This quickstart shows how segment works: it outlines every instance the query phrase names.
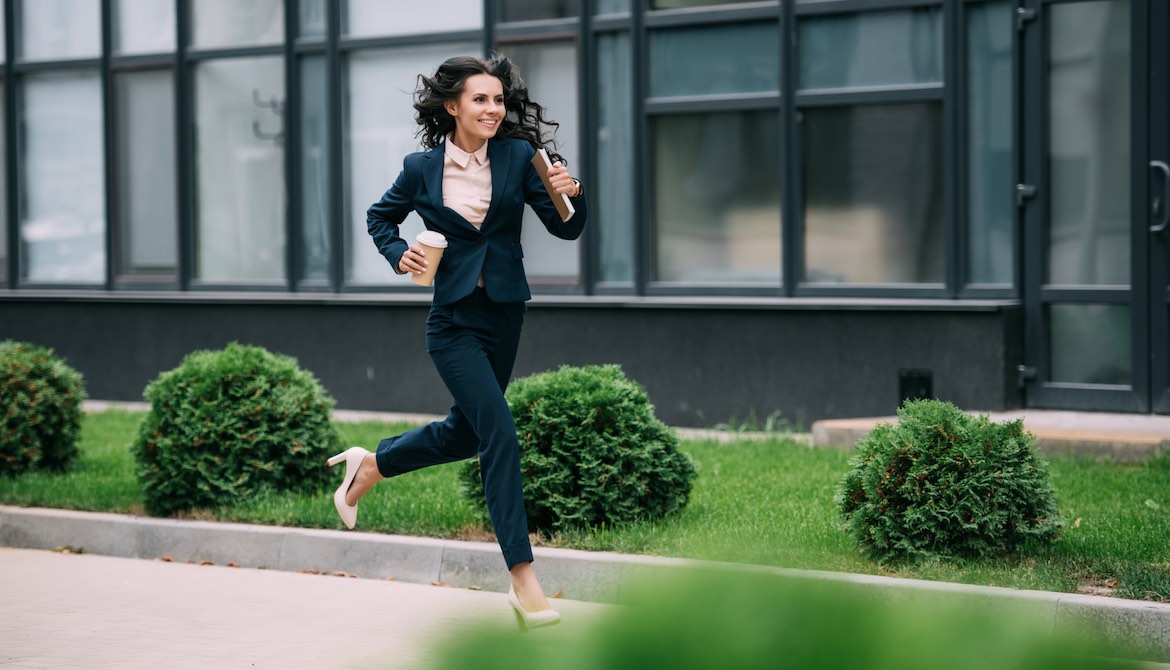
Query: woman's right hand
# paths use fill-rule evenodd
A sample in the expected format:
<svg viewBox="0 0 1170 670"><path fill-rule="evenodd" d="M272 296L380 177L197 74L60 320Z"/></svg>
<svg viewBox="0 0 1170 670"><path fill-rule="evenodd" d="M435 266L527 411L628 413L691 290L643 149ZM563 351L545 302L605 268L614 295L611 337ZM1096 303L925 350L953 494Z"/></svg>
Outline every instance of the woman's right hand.
<svg viewBox="0 0 1170 670"><path fill-rule="evenodd" d="M425 257L425 252L419 245L412 245L402 256L399 263L399 271L404 274L407 273L419 274L425 272L429 264Z"/></svg>

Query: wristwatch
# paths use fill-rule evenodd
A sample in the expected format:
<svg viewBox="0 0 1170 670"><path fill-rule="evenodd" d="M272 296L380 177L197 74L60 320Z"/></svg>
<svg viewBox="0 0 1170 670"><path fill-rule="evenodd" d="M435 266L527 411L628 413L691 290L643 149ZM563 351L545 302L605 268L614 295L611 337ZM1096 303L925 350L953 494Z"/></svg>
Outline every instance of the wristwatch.
<svg viewBox="0 0 1170 670"><path fill-rule="evenodd" d="M584 196L584 190L583 186L581 182L575 178L571 179L577 187L577 193L570 197L573 199L578 199Z"/></svg>

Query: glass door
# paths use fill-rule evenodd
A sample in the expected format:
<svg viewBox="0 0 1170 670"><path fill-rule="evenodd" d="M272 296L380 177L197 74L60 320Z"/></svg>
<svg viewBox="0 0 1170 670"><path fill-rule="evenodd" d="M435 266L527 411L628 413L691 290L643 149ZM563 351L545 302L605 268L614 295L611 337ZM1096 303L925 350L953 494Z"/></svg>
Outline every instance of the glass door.
<svg viewBox="0 0 1170 670"><path fill-rule="evenodd" d="M1170 2L1153 2L1150 11L1150 119L1150 158L1147 168L1150 205L1148 209L1149 217L1145 234L1148 240L1150 271L1150 351L1153 412L1170 415Z"/></svg>
<svg viewBox="0 0 1170 670"><path fill-rule="evenodd" d="M1146 179L1151 152L1149 79L1151 68L1149 11L1152 0L1025 0L1017 10L1023 57L1020 128L1022 159L1017 194L1025 245L1024 292L1026 316L1025 366L1021 370L1028 406L1093 410L1150 412L1151 367L1150 346L1151 329L1146 288L1150 281L1149 186ZM1166 307L1163 288L1163 334Z"/></svg>

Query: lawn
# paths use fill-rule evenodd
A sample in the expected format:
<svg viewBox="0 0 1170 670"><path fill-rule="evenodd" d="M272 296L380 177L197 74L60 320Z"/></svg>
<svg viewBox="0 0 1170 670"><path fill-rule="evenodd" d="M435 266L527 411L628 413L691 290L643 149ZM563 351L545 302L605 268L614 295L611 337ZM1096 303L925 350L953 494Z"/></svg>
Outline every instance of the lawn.
<svg viewBox="0 0 1170 670"><path fill-rule="evenodd" d="M582 530L541 539L544 545L739 562L797 568L878 574L1065 592L1091 589L1124 597L1170 601L1170 458L1140 465L1120 465L1081 458L1056 458L1048 461L1061 508L1069 524L1063 537L1052 546L1028 555L993 561L932 561L912 566L884 566L863 558L841 528L831 497L848 466L848 452L813 449L779 435L773 440L684 441L681 448L693 457L699 474L688 506L675 518L620 527ZM0 478L0 504L143 514L130 448L143 413L112 410L84 417L78 463L66 474L31 473L17 478ZM405 475L382 483L362 501L360 526L367 531L452 538L490 539L471 506L460 497L457 463ZM305 527L341 528L327 489L313 495L259 494L228 508L191 515L198 518ZM373 447L381 437L395 434L410 426L370 422L338 424L344 443Z"/></svg>

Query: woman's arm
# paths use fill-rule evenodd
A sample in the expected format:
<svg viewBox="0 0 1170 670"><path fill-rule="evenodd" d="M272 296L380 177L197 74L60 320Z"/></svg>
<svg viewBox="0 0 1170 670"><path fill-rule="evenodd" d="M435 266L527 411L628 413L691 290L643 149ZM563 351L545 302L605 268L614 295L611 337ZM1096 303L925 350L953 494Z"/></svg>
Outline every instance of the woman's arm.
<svg viewBox="0 0 1170 670"><path fill-rule="evenodd" d="M405 274L400 268L402 256L407 252L409 245L399 234L399 226L413 208L407 168L404 160L404 168L392 186L385 193L380 200L367 210L367 230L381 254L387 259L395 272L399 274Z"/></svg>
<svg viewBox="0 0 1170 670"><path fill-rule="evenodd" d="M554 181L554 186L561 186L557 190L568 194L576 212L567 222L562 220L535 167L529 162L526 169L525 190L525 201L534 211L551 234L561 239L574 240L581 235L587 219L587 211L586 200L578 185L565 168L554 168L550 173L550 181ZM581 197L571 197L579 193Z"/></svg>

